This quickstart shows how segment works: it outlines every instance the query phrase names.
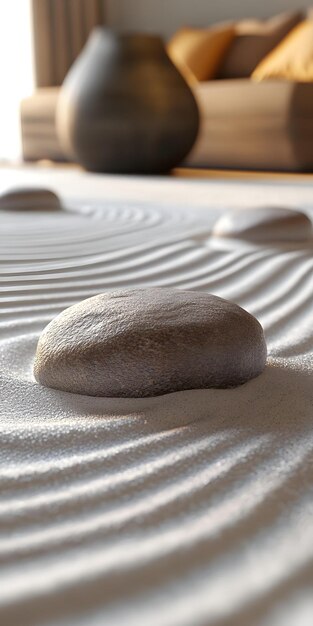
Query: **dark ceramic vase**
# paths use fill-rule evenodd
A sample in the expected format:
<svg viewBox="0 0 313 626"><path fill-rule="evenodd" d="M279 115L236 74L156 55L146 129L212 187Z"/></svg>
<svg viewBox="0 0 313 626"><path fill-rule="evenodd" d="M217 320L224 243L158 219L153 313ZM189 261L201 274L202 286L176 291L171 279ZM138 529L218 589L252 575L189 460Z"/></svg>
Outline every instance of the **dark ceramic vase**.
<svg viewBox="0 0 313 626"><path fill-rule="evenodd" d="M92 34L85 48L71 69L62 87L57 114L57 127L62 146L68 155L89 170L101 172L126 173L161 173L169 170L180 163L192 148L198 132L199 116L196 101L189 87L167 55L162 41L159 37L143 35L117 35L104 28L97 28Z"/></svg>

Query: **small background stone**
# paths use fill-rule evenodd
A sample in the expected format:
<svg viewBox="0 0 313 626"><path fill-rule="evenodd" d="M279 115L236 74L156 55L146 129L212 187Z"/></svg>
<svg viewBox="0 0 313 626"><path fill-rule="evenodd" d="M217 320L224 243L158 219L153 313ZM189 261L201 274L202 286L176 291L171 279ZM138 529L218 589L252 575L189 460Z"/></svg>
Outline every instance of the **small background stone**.
<svg viewBox="0 0 313 626"><path fill-rule="evenodd" d="M60 200L56 193L48 189L34 187L36 188L13 188L0 195L0 210L13 211L53 211L62 209L62 205Z"/></svg>
<svg viewBox="0 0 313 626"><path fill-rule="evenodd" d="M312 224L310 219L304 212L297 210L273 206L275 207L264 207L234 210L222 216L216 223L213 229L212 234L217 237L236 238L244 239L254 241L303 241L312 238Z"/></svg>

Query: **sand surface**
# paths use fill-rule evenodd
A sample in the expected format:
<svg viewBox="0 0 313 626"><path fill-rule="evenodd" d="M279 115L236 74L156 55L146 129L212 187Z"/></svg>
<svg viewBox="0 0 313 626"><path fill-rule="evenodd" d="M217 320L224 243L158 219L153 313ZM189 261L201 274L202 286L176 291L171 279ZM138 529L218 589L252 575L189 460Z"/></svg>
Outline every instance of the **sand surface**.
<svg viewBox="0 0 313 626"><path fill-rule="evenodd" d="M135 179L93 176L69 171L42 170L38 175L31 170L0 172L0 187L39 183L61 192L67 209L60 214L0 213L0 270L1 274L0 333L0 623L6 626L91 625L141 626L312 626L313 619L313 243L256 245L214 240L209 234L216 218L232 207L283 203L313 215L313 188L309 185L274 183ZM150 399L127 400L92 398L42 388L33 380L32 367L38 336L45 325L67 306L107 289L132 286L163 286L206 291L233 300L255 315L265 328L269 352L268 366L260 377L235 390L191 390Z"/></svg>

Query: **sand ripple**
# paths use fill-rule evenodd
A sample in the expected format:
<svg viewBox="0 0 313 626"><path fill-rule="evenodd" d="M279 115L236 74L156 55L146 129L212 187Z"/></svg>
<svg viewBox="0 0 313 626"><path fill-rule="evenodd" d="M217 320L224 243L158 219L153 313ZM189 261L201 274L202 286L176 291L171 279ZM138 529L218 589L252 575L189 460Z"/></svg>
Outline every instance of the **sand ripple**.
<svg viewBox="0 0 313 626"><path fill-rule="evenodd" d="M14 625L91 624L168 626L227 625L309 626L313 621L312 585L313 575L312 481L313 477L312 378L313 356L313 258L311 246L268 247L224 244L210 239L210 220L185 209L167 210L152 203L109 203L104 207L93 201L82 203L59 215L0 215L0 252L1 275L0 356L1 405L0 410L0 623ZM164 286L207 291L235 301L257 316L266 330L270 359L263 375L238 389L188 391L150 399L119 400L77 396L39 387L32 377L32 364L39 334L49 320L69 305L107 289L135 286Z"/></svg>

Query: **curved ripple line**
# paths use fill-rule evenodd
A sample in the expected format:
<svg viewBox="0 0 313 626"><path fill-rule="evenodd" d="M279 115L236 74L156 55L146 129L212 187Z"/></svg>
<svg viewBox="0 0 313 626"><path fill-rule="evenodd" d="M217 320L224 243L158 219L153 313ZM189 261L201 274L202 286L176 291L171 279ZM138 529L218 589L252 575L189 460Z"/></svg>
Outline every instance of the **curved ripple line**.
<svg viewBox="0 0 313 626"><path fill-rule="evenodd" d="M161 606L171 606L172 615L186 616L195 596L192 619L207 622L221 611L219 595L227 596L237 621L255 597L269 603L276 586L313 562L309 492L313 443L311 379L313 366L312 293L312 246L271 246L217 243L210 239L211 215L178 207L108 202L88 202L58 216L0 215L0 267L2 279L0 290L0 378L3 394L0 399L0 458L2 499L0 503L0 558L2 565L0 592L0 620L9 623L9 610L26 617L26 607L40 612L39 626L52 621L54 601L59 606L73 600L71 610L85 625L91 614L86 610L86 620L79 609L94 600L93 611L105 616L115 614L117 624L121 623L120 590L124 588L124 604L130 600L138 624L147 613L147 593L159 619ZM109 288L150 285L206 290L234 300L252 311L265 325L270 352L282 357L258 379L237 390L160 399L149 402L116 405L82 397L67 397L36 386L30 373L37 336L45 324L64 307ZM269 573L266 583L256 583L256 560ZM288 537L289 531L300 531L300 549Z"/></svg>

